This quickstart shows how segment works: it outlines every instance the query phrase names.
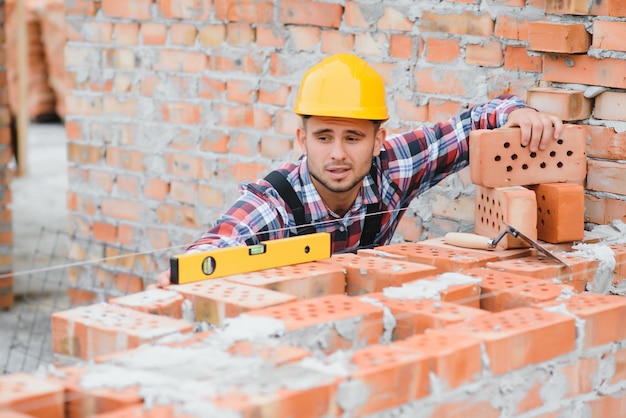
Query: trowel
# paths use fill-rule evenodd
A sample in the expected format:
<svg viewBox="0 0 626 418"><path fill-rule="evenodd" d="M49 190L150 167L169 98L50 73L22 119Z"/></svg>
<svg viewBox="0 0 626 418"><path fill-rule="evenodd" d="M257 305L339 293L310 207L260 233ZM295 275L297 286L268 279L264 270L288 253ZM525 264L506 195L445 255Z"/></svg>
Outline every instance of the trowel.
<svg viewBox="0 0 626 418"><path fill-rule="evenodd" d="M476 234L468 233L450 232L445 235L444 239L447 244L465 248L489 250L495 248L499 242L503 239L506 234L509 234L515 238L519 238L531 245L534 248L549 258L569 268L569 264L561 258L552 253L534 240L509 224L502 222L508 227L494 239Z"/></svg>

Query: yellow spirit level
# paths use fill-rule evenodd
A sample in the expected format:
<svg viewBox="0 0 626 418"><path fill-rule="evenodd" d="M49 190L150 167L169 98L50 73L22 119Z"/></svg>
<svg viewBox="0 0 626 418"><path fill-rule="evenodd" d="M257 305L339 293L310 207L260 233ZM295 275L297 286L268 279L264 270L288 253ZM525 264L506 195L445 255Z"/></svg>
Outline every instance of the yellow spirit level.
<svg viewBox="0 0 626 418"><path fill-rule="evenodd" d="M238 246L218 249L195 253L177 255L170 258L171 284L183 284L232 275L307 262L328 258L331 256L331 242L329 233L315 233L306 235L266 241L250 246Z"/></svg>

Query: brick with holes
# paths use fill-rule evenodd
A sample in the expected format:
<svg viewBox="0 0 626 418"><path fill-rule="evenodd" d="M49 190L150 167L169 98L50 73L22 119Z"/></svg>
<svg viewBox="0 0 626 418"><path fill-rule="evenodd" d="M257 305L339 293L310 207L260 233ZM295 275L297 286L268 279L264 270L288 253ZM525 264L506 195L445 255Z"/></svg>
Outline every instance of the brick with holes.
<svg viewBox="0 0 626 418"><path fill-rule="evenodd" d="M520 186L489 188L476 185L475 200L475 219L474 228L476 233L493 239L497 237L508 228L505 223L511 225L524 234L535 240L537 239L537 204L534 192L524 187ZM529 247L528 243L507 233L498 243L498 247L502 249L523 248Z"/></svg>
<svg viewBox="0 0 626 418"><path fill-rule="evenodd" d="M312 299L292 302L268 308L248 311L247 315L267 317L278 319L284 323L287 334L285 342L313 350L319 350L328 353L341 349L357 348L372 344L377 343L383 334L383 309L366 302L344 295L328 295Z"/></svg>
<svg viewBox="0 0 626 418"><path fill-rule="evenodd" d="M549 281L497 270L482 268L465 271L466 275L481 277L480 309L492 312L497 312L518 307L529 306L557 299L574 293L574 289L570 286L553 283Z"/></svg>
<svg viewBox="0 0 626 418"><path fill-rule="evenodd" d="M584 126L568 124L564 126L563 134L558 140L550 141L546 149L531 152L529 148L521 146L521 132L519 128L503 128L492 130L473 130L470 135L470 176L473 183L486 187L522 186L534 184L567 182L582 183L586 175L586 138Z"/></svg>
<svg viewBox="0 0 626 418"><path fill-rule="evenodd" d="M345 275L341 267L328 264L323 265L313 262L275 268L249 273L233 275L224 277L225 281L272 290L295 296L299 300L331 294L343 294L345 290Z"/></svg>
<svg viewBox="0 0 626 418"><path fill-rule="evenodd" d="M98 356L112 353L136 347L142 344L155 341L165 336L176 333L191 333L194 325L183 320L157 315L148 314L119 306L102 303L80 307L58 312L52 313L52 344L54 353L62 355L72 356L87 360L91 360Z"/></svg>
<svg viewBox="0 0 626 418"><path fill-rule="evenodd" d="M570 352L574 349L576 334L575 320L570 316L528 307L521 307L471 319L471 320L445 327L442 331L448 335L463 338L467 336L478 338L483 342L488 360L488 367L494 374L498 375L533 364L540 363Z"/></svg>
<svg viewBox="0 0 626 418"><path fill-rule="evenodd" d="M348 379L338 384L339 393L354 393L358 391L363 394L356 402L344 402L340 404L343 413L347 416L364 416L402 405L415 399L421 398L429 394L429 358L410 347L401 346L396 344L384 345L376 344L353 352L348 367L350 371Z"/></svg>
<svg viewBox="0 0 626 418"><path fill-rule="evenodd" d="M447 333L445 329L439 329L410 337L404 340L393 343L394 345L405 348L428 357L430 372L434 374L437 383L443 385L445 389L451 389L475 380L480 376L482 369L480 339L465 335L461 338L454 334ZM432 378L431 382L436 383Z"/></svg>
<svg viewBox="0 0 626 418"><path fill-rule="evenodd" d="M382 293L373 293L361 297L361 300L368 301L373 300L377 301L390 310L395 320L395 326L392 333L392 341L402 340L417 334L421 334L429 330L442 328L447 325L463 321L478 316L490 314L487 311L450 302L428 299L406 299L387 297Z"/></svg>
<svg viewBox="0 0 626 418"><path fill-rule="evenodd" d="M4 413L12 411L16 413L22 413L26 416L42 418L64 418L64 389L63 385L56 381L24 373L14 373L0 376L0 415L4 416Z"/></svg>
<svg viewBox="0 0 626 418"><path fill-rule="evenodd" d="M81 379L86 372L85 368L76 366L57 369L53 375L49 379L56 381L64 386L66 402L65 406L66 418L77 418L88 417L133 405L138 405L144 401L139 394L139 386L133 386L125 387L123 391L115 388L105 387L90 389L85 389L81 384Z"/></svg>
<svg viewBox="0 0 626 418"><path fill-rule="evenodd" d="M598 266L598 260L577 257L568 253L562 253L558 255L568 263L569 267L565 266L542 255L537 255L511 260L506 260L486 263L488 268L494 269L541 279L551 280L552 282L566 284L574 288L575 292L580 292L585 291L588 282L593 282Z"/></svg>
<svg viewBox="0 0 626 418"><path fill-rule="evenodd" d="M193 306L194 320L219 326L223 325L225 319L235 317L242 313L252 310L275 306L296 300L295 296L258 287L249 286L220 279L214 279L180 285L170 286L170 289L180 293L183 297L191 302Z"/></svg>
<svg viewBox="0 0 626 418"><path fill-rule="evenodd" d="M131 294L124 296L111 299L109 303L125 307L147 313L168 316L174 318L182 318L182 306L184 299L179 293L170 290L160 289L150 289L144 291Z"/></svg>
<svg viewBox="0 0 626 418"><path fill-rule="evenodd" d="M583 321L580 336L582 343L584 349L598 346L626 339L626 328L623 323L626 313L626 298L616 295L605 295L589 292L585 292L573 296L569 299L545 303L541 305L543 309L560 312L563 306L571 314Z"/></svg>
<svg viewBox="0 0 626 418"><path fill-rule="evenodd" d="M394 286L401 286L403 283L434 274L437 269L433 266L381 257L371 257L348 253L336 254L330 258L316 262L319 264L329 264L345 270L346 287L345 291L348 295L353 296L382 291L385 287Z"/></svg>
<svg viewBox="0 0 626 418"><path fill-rule="evenodd" d="M578 184L570 183L553 183L551 184L541 184L529 187L536 193L537 207L537 238L544 241L555 244L580 240L584 239L584 187Z"/></svg>
<svg viewBox="0 0 626 418"><path fill-rule="evenodd" d="M445 247L424 244L419 242L414 243L407 242L403 243L391 244L385 246L377 247L375 249L407 257L408 261L433 266L437 268L437 273L454 272L472 268L485 266L487 262L496 261L499 259L498 255L492 252L473 250L451 246Z"/></svg>
<svg viewBox="0 0 626 418"><path fill-rule="evenodd" d="M613 251L615 255L615 268L614 270L613 285L620 287L626 285L626 244L615 244L608 247Z"/></svg>

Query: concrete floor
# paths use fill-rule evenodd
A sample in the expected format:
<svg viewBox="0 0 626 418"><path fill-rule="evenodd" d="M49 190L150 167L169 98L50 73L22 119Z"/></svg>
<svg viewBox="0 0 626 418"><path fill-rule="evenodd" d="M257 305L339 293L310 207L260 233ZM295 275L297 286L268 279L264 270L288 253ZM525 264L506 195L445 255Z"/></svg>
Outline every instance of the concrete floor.
<svg viewBox="0 0 626 418"><path fill-rule="evenodd" d="M15 178L11 183L14 248L14 280L15 306L9 311L0 311L0 374L21 371L30 372L51 360L50 323L50 313L70 307L66 297L65 279L66 270L62 267L67 257L68 236L66 232L67 212L66 206L67 178L67 141L63 124L54 124L33 124L29 126L27 146L27 167L26 174Z"/></svg>

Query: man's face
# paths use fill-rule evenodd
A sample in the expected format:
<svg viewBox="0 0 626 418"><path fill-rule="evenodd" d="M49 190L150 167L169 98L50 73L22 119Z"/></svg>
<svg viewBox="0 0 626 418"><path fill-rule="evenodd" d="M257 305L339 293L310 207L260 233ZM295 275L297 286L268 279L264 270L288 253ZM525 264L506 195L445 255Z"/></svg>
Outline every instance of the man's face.
<svg viewBox="0 0 626 418"><path fill-rule="evenodd" d="M381 146L386 134L384 128L378 128L376 124L368 120L329 117L311 116L306 122L305 128L298 129L297 137L301 147L308 160L308 167L314 184L320 195L331 210L340 212L347 210L353 202L357 195L363 179L371 168L372 157L377 156L380 152Z"/></svg>

